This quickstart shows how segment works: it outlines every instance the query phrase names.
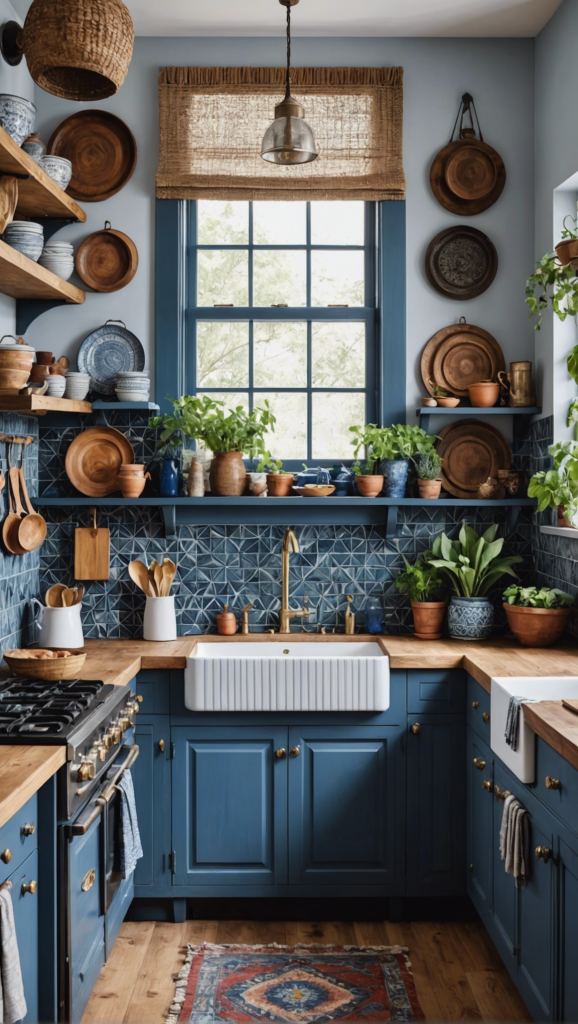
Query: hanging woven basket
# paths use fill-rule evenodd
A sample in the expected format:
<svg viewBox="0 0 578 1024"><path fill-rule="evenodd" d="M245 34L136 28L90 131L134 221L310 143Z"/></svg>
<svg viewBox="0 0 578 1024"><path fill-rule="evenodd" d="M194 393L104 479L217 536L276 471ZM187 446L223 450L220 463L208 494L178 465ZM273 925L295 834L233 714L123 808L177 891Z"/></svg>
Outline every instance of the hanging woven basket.
<svg viewBox="0 0 578 1024"><path fill-rule="evenodd" d="M31 78L43 89L53 95L76 101L97 101L115 94L122 84L127 73L133 51L134 29L130 13L122 0L33 0L25 21L23 33L23 47Z"/></svg>

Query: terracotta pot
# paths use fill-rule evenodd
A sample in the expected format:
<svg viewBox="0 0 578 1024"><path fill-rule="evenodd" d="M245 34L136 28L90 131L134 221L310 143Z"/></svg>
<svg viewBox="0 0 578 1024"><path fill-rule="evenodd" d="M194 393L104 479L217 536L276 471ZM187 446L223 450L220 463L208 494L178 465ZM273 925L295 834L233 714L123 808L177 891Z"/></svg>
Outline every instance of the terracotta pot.
<svg viewBox="0 0 578 1024"><path fill-rule="evenodd" d="M573 528L573 526L566 516L565 511L565 505L559 505L557 509L557 525L560 527L569 528Z"/></svg>
<svg viewBox="0 0 578 1024"><path fill-rule="evenodd" d="M225 452L221 453L215 453L211 462L209 477L210 481L211 493L216 496L242 496L244 492L246 483L246 472L241 452Z"/></svg>
<svg viewBox="0 0 578 1024"><path fill-rule="evenodd" d="M557 257L563 265L575 264L578 259L578 239L565 239L557 244L555 247Z"/></svg>
<svg viewBox="0 0 578 1024"><path fill-rule="evenodd" d="M418 491L421 498L430 500L439 498L442 484L442 479L426 480L418 479Z"/></svg>
<svg viewBox="0 0 578 1024"><path fill-rule="evenodd" d="M448 397L436 396L436 400L439 407L452 408L457 407L460 403L460 398L456 397L446 396Z"/></svg>
<svg viewBox="0 0 578 1024"><path fill-rule="evenodd" d="M526 647L540 648L550 646L560 639L568 623L571 613L571 609L546 609L514 606L504 603L504 607L510 628L515 637Z"/></svg>
<svg viewBox="0 0 578 1024"><path fill-rule="evenodd" d="M5 393L8 392L13 392L15 393L27 383L29 378L29 372L27 369L23 370L7 369L0 369L0 390Z"/></svg>
<svg viewBox="0 0 578 1024"><path fill-rule="evenodd" d="M13 350L2 350L0 347L0 369L28 370L29 373L33 364L33 353L25 350L21 353Z"/></svg>
<svg viewBox="0 0 578 1024"><path fill-rule="evenodd" d="M366 497L377 497L383 489L384 479L384 475L363 475L355 477L355 482L360 495Z"/></svg>
<svg viewBox="0 0 578 1024"><path fill-rule="evenodd" d="M439 602L417 602L411 601L415 630L415 635L417 638L429 640L441 639L445 614L447 606L447 602L443 601Z"/></svg>
<svg viewBox="0 0 578 1024"><path fill-rule="evenodd" d="M278 497L285 497L291 495L291 489L294 483L294 476L291 474L267 474L267 488L269 496Z"/></svg>
<svg viewBox="0 0 578 1024"><path fill-rule="evenodd" d="M496 382L490 380L486 381L482 381L469 385L467 389L470 401L472 406L482 408L494 406L498 400L500 393L500 385Z"/></svg>
<svg viewBox="0 0 578 1024"><path fill-rule="evenodd" d="M140 497L144 489L147 479L150 479L150 473L144 473L144 465L140 464L124 464L118 474L118 485L124 498L135 498Z"/></svg>
<svg viewBox="0 0 578 1024"><path fill-rule="evenodd" d="M45 365L51 365L55 363L55 358L52 352L46 351L36 351L36 360L38 364Z"/></svg>

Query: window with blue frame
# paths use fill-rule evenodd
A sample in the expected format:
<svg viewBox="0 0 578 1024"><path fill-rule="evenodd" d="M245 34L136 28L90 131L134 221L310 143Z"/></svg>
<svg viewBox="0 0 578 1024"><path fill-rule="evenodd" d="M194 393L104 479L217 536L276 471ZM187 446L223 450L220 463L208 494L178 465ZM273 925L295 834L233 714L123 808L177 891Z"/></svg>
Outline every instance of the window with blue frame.
<svg viewBox="0 0 578 1024"><path fill-rule="evenodd" d="M241 405L250 409L267 400L278 421L267 443L272 453L290 468L305 462L331 462L352 457L350 426L378 420L379 410L378 382L380 362L377 252L377 204L363 201L319 202L270 201L224 202L199 200L186 203L186 269L187 289L183 377L189 394L207 394L224 400L227 406Z"/></svg>

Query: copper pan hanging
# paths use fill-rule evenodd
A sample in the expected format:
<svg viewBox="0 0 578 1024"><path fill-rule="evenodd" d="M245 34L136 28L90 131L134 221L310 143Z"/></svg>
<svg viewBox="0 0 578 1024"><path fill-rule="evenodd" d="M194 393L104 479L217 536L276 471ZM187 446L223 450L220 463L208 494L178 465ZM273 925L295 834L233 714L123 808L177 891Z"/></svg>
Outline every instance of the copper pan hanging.
<svg viewBox="0 0 578 1024"><path fill-rule="evenodd" d="M464 216L477 215L492 206L502 193L505 184L506 174L504 163L499 153L484 141L473 99L469 93L465 93L462 98L450 142L435 156L430 172L430 181L433 193L440 204L449 211ZM454 139L459 120L458 139ZM463 124L467 116L471 124Z"/></svg>

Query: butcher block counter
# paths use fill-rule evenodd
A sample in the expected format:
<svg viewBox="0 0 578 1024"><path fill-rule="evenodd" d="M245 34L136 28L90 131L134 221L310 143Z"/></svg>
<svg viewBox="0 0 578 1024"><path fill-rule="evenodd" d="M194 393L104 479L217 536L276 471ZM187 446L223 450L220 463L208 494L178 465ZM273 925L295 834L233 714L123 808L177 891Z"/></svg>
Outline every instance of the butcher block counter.
<svg viewBox="0 0 578 1024"><path fill-rule="evenodd" d="M3 745L0 749L0 829L4 826L21 807L65 764L66 752L64 747L47 746Z"/></svg>

